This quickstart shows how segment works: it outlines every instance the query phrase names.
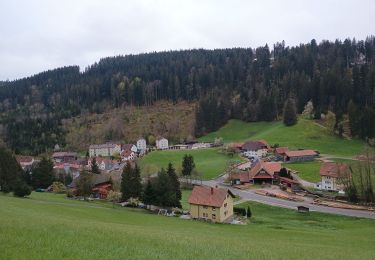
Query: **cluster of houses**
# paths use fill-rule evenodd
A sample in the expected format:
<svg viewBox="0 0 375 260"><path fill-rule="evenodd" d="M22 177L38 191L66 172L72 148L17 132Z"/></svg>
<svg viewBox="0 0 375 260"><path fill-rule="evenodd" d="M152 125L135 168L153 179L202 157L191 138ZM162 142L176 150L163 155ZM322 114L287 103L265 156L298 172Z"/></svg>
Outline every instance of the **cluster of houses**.
<svg viewBox="0 0 375 260"><path fill-rule="evenodd" d="M236 149L245 157L250 159L248 162L237 165L235 169L230 175L230 180L232 185L261 184L280 184L294 191L299 189L299 182L290 178L282 177L279 175L282 168L283 168L282 163L289 163L313 161L319 156L319 152L309 149L291 150L287 147L281 147L273 148L264 140L255 140L253 141L249 141L242 144L238 144L238 143L231 145ZM342 191L342 187L340 179L348 170L348 166L344 164L340 164L332 162L323 162L320 170L321 182L315 184L315 188L318 189L328 191Z"/></svg>

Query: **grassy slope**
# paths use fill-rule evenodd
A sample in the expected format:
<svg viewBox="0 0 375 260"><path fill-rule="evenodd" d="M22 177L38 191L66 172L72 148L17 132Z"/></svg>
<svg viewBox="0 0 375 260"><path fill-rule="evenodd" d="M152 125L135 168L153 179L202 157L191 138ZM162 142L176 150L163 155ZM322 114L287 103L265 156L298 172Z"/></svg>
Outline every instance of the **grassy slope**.
<svg viewBox="0 0 375 260"><path fill-rule="evenodd" d="M222 137L225 142L230 142L245 141L251 139L265 139L271 144L278 144L281 146L287 146L293 149L296 148L309 148L319 150L321 153L326 154L340 156L352 156L361 153L366 147L364 142L360 140L344 140L329 133L323 127L316 125L313 121L302 119L300 119L296 125L291 127L284 126L282 122L260 122L248 123L237 120L230 120L228 124L217 131L200 138L201 141L211 141L216 137Z"/></svg>
<svg viewBox="0 0 375 260"><path fill-rule="evenodd" d="M371 259L374 255L373 238L375 234L375 221L314 213L302 215L291 210L278 208L252 203L253 222L246 226L223 225L177 219L148 214L141 210L105 207L101 208L91 208L92 203L66 201L74 206L64 205L61 196L48 194L32 194L32 199L22 199L5 196L0 196L0 216L0 250L2 259L49 259L54 258L77 259L119 258L188 259L302 259L346 259L350 258ZM38 201L43 196L45 201ZM58 204L54 204L57 199Z"/></svg>
<svg viewBox="0 0 375 260"><path fill-rule="evenodd" d="M286 163L282 165L285 167L298 171L298 176L307 181L312 182L319 182L321 179L320 174L320 170L321 162L317 161L311 161L313 162L295 163Z"/></svg>
<svg viewBox="0 0 375 260"><path fill-rule="evenodd" d="M241 160L238 156L232 158L222 154L216 149L210 149L188 150L177 150L159 151L155 151L150 153L140 160L140 164L142 171L144 175L155 173L159 171L161 167L166 168L169 162L171 162L179 173L181 170L182 159L185 154L191 154L194 158L195 163L197 171L203 175L203 179L210 179L215 177L219 175L224 171L226 167L228 162L232 160Z"/></svg>

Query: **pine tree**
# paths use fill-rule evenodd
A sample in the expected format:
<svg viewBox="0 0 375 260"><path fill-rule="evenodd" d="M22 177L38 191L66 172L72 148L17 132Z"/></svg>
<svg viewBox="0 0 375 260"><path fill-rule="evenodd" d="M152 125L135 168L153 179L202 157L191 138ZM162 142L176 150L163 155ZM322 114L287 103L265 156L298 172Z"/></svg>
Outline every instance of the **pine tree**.
<svg viewBox="0 0 375 260"><path fill-rule="evenodd" d="M43 157L33 170L32 173L32 182L33 186L35 189L40 188L46 188L50 186L53 182L55 178L53 170L53 162L49 159Z"/></svg>
<svg viewBox="0 0 375 260"><path fill-rule="evenodd" d="M94 157L91 162L91 172L95 174L100 174L100 171L96 161L96 158Z"/></svg>
<svg viewBox="0 0 375 260"><path fill-rule="evenodd" d="M155 200L155 193L154 189L150 180L148 180L143 193L142 197L142 201L146 206L154 204Z"/></svg>
<svg viewBox="0 0 375 260"><path fill-rule="evenodd" d="M131 164L127 163L123 170L122 177L121 185L122 199L123 200L125 201L130 199L131 198L141 198L142 188L140 173L140 169L137 164L136 164L134 168L132 168Z"/></svg>
<svg viewBox="0 0 375 260"><path fill-rule="evenodd" d="M173 163L169 163L168 165L167 172L168 176L169 176L172 188L175 194L175 199L174 204L173 206L181 208L181 204L180 201L182 197L182 195L180 187L180 183L178 177L172 164Z"/></svg>
<svg viewBox="0 0 375 260"><path fill-rule="evenodd" d="M247 208L246 214L247 218L251 218L252 214L250 207L249 205Z"/></svg>
<svg viewBox="0 0 375 260"><path fill-rule="evenodd" d="M158 205L164 207L173 207L176 200L176 195L174 191L169 177L164 168L162 168L158 175L155 187L156 199L157 206Z"/></svg>
<svg viewBox="0 0 375 260"><path fill-rule="evenodd" d="M297 118L295 101L292 98L288 98L284 106L283 121L286 126L291 126L297 123Z"/></svg>
<svg viewBox="0 0 375 260"><path fill-rule="evenodd" d="M191 176L193 169L194 171L195 166L194 159L192 155L189 155L185 154L184 158L183 156L182 169L182 175L186 177L189 176Z"/></svg>

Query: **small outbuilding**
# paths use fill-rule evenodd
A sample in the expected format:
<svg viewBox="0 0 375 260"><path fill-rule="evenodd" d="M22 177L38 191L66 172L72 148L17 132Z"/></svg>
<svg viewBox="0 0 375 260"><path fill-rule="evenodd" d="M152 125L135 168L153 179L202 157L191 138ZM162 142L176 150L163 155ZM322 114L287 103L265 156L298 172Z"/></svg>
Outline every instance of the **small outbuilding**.
<svg viewBox="0 0 375 260"><path fill-rule="evenodd" d="M309 212L309 208L305 206L300 205L302 206L297 206L297 211L301 213L308 213Z"/></svg>

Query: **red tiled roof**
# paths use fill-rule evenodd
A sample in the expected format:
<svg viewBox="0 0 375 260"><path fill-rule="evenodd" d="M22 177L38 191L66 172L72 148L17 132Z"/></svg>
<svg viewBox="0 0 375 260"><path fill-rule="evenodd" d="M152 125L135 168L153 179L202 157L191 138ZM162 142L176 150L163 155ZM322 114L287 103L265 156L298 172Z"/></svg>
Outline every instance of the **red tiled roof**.
<svg viewBox="0 0 375 260"><path fill-rule="evenodd" d="M287 151L285 152L286 156L291 157L308 156L316 156L317 154L318 153L313 150L298 150L294 151Z"/></svg>
<svg viewBox="0 0 375 260"><path fill-rule="evenodd" d="M128 150L123 150L121 153L121 157L129 157L133 152L134 151Z"/></svg>
<svg viewBox="0 0 375 260"><path fill-rule="evenodd" d="M16 155L16 160L20 163L31 163L33 161L33 157L31 156Z"/></svg>
<svg viewBox="0 0 375 260"><path fill-rule="evenodd" d="M257 178L257 175L262 169L268 173L269 177L272 178L275 173L280 171L281 169L281 163L279 162L264 162L260 160L256 164L249 172L249 173L250 178ZM261 176L258 175L258 177L264 178L268 177L263 175Z"/></svg>
<svg viewBox="0 0 375 260"><path fill-rule="evenodd" d="M270 146L266 140L262 139L263 140L257 140L268 148L267 149L271 148L270 147Z"/></svg>
<svg viewBox="0 0 375 260"><path fill-rule="evenodd" d="M289 151L288 147L279 147L275 149L275 151L276 153L281 155L284 154L285 154L285 152Z"/></svg>
<svg viewBox="0 0 375 260"><path fill-rule="evenodd" d="M227 195L228 194L233 197L235 196L227 189L218 188L214 188L206 186L194 186L192 193L189 198L188 201L189 204L202 205L216 207L221 207Z"/></svg>
<svg viewBox="0 0 375 260"><path fill-rule="evenodd" d="M261 141L248 141L242 145L242 150L251 151L257 151L263 149L268 149L268 144L266 144Z"/></svg>
<svg viewBox="0 0 375 260"><path fill-rule="evenodd" d="M320 175L323 176L327 176L337 178L341 175L348 171L349 167L345 164L340 164L333 162L326 162L322 164L320 170Z"/></svg>

